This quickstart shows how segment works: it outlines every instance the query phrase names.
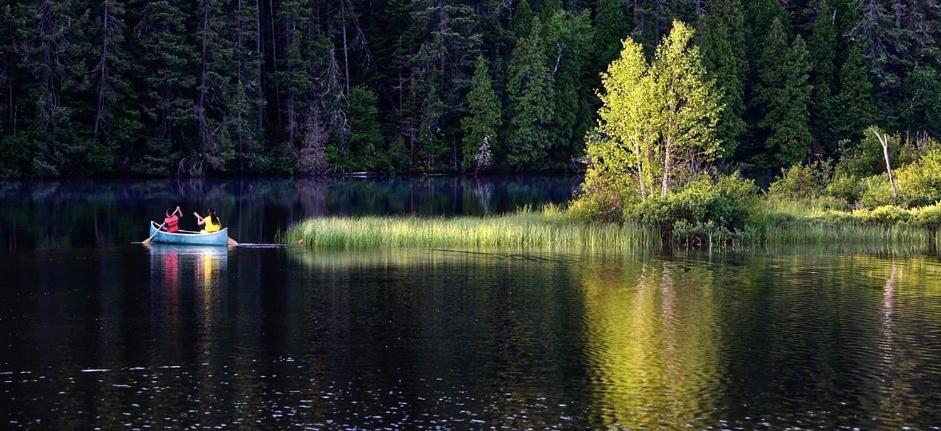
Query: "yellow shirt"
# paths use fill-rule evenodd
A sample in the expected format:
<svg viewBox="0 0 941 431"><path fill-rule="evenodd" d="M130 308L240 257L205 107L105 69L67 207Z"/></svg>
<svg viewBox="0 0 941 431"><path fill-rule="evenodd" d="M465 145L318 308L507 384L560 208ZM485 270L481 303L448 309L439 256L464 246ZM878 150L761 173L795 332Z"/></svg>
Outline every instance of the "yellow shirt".
<svg viewBox="0 0 941 431"><path fill-rule="evenodd" d="M209 233L217 232L221 230L221 224L214 224L211 217L208 216L204 218L205 225L204 226L204 232Z"/></svg>

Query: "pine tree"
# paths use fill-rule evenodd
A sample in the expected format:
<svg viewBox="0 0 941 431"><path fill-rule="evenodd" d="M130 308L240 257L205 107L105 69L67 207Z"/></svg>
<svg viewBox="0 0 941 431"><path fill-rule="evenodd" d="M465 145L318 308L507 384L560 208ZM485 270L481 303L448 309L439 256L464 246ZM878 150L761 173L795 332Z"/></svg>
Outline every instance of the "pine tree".
<svg viewBox="0 0 941 431"><path fill-rule="evenodd" d="M328 132L324 126L319 105L312 102L305 117L304 138L297 160L297 170L299 174L306 176L320 176L328 173L327 153L326 149L328 138Z"/></svg>
<svg viewBox="0 0 941 431"><path fill-rule="evenodd" d="M618 57L621 47L621 42L628 34L628 21L625 15L622 2L618 0L599 0L594 21L594 48L593 57L595 62L593 66L595 70L604 70L610 62Z"/></svg>
<svg viewBox="0 0 941 431"><path fill-rule="evenodd" d="M745 111L744 102L744 80L745 76L744 49L743 45L733 46L733 39L735 32L730 29L727 24L727 17L720 14L721 10L710 13L704 20L699 34L700 44L702 51L703 62L709 72L709 76L715 81L722 96L721 102L724 107L717 131L717 136L723 143L723 155L730 155L734 153L738 145L739 139L746 129L746 125L742 117ZM740 27L737 32L742 32Z"/></svg>
<svg viewBox="0 0 941 431"><path fill-rule="evenodd" d="M552 117L553 85L552 77L546 63L545 45L542 36L542 26L538 19L534 17L530 33L520 40L514 50L508 68L509 81L508 86L510 129L505 152L508 164L515 169L539 169L547 167L546 162L551 145L550 137L548 131Z"/></svg>
<svg viewBox="0 0 941 431"><path fill-rule="evenodd" d="M698 9L694 1L688 0L635 0L628 3L632 4L632 18L634 25L632 35L645 47L647 52L652 52L671 28L671 22L678 20L684 22L694 22L697 16L697 9L702 13L702 3Z"/></svg>
<svg viewBox="0 0 941 431"><path fill-rule="evenodd" d="M33 131L36 149L31 168L36 175L53 176L64 174L79 167L80 156L87 148L86 136L82 136L85 130L72 122L76 107L73 103L82 99L87 88L87 70L83 56L88 53L84 33L88 18L87 12L80 10L75 1L60 1L44 0L33 6L23 5L16 13L23 24L15 37L22 42L23 58L21 65L32 80L32 85L24 89L32 109L29 126Z"/></svg>
<svg viewBox="0 0 941 431"><path fill-rule="evenodd" d="M543 0L542 8L540 12L540 16L541 22L545 23L553 17L556 13L564 10L561 0Z"/></svg>
<svg viewBox="0 0 941 431"><path fill-rule="evenodd" d="M134 157L132 143L136 141L142 129L136 96L130 74L133 61L127 49L125 38L125 8L121 2L114 0L104 0L101 5L97 36L100 52L93 72L96 92L96 104L93 129L94 144L88 153L89 165L95 172L110 172L114 169L119 155L125 159Z"/></svg>
<svg viewBox="0 0 941 431"><path fill-rule="evenodd" d="M186 14L173 2L162 0L148 3L144 8L135 32L139 37L139 62L145 73L142 84L141 107L148 121L144 129L154 133L146 138L146 145L141 152L144 156L135 164L134 170L140 173L155 175L162 175L170 173L179 159L179 153L193 149L184 147L183 142L193 135L189 127L193 102L192 98L197 82L193 70L198 61L196 50L187 37Z"/></svg>
<svg viewBox="0 0 941 431"><path fill-rule="evenodd" d="M351 170L374 170L380 168L386 168L382 151L383 138L378 118L378 110L376 106L376 94L367 87L360 85L352 87L349 98L349 118L350 128L349 149L350 155L348 163L345 167Z"/></svg>
<svg viewBox="0 0 941 431"><path fill-rule="evenodd" d="M589 104L585 102L592 99L592 88L585 79L592 40L592 29L587 12L577 14L561 11L553 15L545 25L545 39L548 64L554 83L554 100L551 139L556 144L552 155L553 162L564 166L569 156L579 153L583 145L585 132L589 128L594 118Z"/></svg>
<svg viewBox="0 0 941 431"><path fill-rule="evenodd" d="M233 100L240 103L238 90L233 85L233 57L232 46L226 38L228 30L221 0L200 0L199 5L200 20L198 37L200 70L193 115L195 120L200 144L198 149L184 160L188 162L188 173L192 175L205 175L204 162L211 169L218 171L224 170L228 161L234 158L236 154L231 135L231 119L230 110Z"/></svg>
<svg viewBox="0 0 941 431"><path fill-rule="evenodd" d="M413 31L418 41L417 51L412 55L409 67L413 82L414 99L416 103L418 119L412 123L418 123L417 138L426 170L437 170L445 167L456 170L460 164L460 119L465 109L463 96L470 82L475 60L480 53L481 37L476 31L478 18L474 9L456 2L442 1L417 0L412 6Z"/></svg>
<svg viewBox="0 0 941 431"><path fill-rule="evenodd" d="M836 61L838 36L833 12L829 5L828 0L820 0L817 9L817 13L812 37L810 43L810 50L813 68L811 75L811 80L813 87L813 98L811 104L811 122L813 129L813 136L820 147L831 153L835 150L838 140L833 131L837 124L835 113L837 107L834 102L836 75L835 65Z"/></svg>
<svg viewBox="0 0 941 431"><path fill-rule="evenodd" d="M760 105L762 115L758 125L762 129L765 148L773 152L779 163L786 165L800 163L809 156L812 137L809 127L809 116L808 109L812 87L809 83L810 66L806 46L801 37L797 36L792 44L788 46L786 30L779 19L775 19L769 31L758 67L759 82L756 90L756 99Z"/></svg>
<svg viewBox="0 0 941 431"><path fill-rule="evenodd" d="M257 0L235 0L235 8L231 19L234 23L234 37L233 58L235 73L233 80L234 92L230 108L231 130L238 158L240 172L245 172L263 150L263 115L265 102L262 83L262 72L263 54L261 50L259 5ZM309 125L308 130L317 125Z"/></svg>
<svg viewBox="0 0 941 431"><path fill-rule="evenodd" d="M529 33L532 21L535 15L528 0L520 0L515 9L512 17L513 29L517 37L522 37Z"/></svg>
<svg viewBox="0 0 941 431"><path fill-rule="evenodd" d="M306 93L312 85L308 71L312 57L307 55L308 34L310 23L310 10L304 0L284 0L278 12L278 20L281 24L284 43L283 47L279 53L279 63L278 71L275 75L282 94L284 129L287 134L287 141L293 147L302 135L301 131L302 113L307 112Z"/></svg>
<svg viewBox="0 0 941 431"><path fill-rule="evenodd" d="M921 66L913 70L906 79L903 89L902 107L901 111L902 127L908 132L916 135L925 132L933 136L941 136L941 76L936 69L928 66Z"/></svg>
<svg viewBox="0 0 941 431"><path fill-rule="evenodd" d="M463 133L463 151L462 166L465 171L478 171L489 167L493 160L493 149L496 145L501 123L501 110L500 103L493 89L487 63L481 55L477 60L475 71L467 97L468 115L463 118L461 122Z"/></svg>
<svg viewBox="0 0 941 431"><path fill-rule="evenodd" d="M428 78L419 94L424 94L421 98L420 112L421 112L418 128L418 140L422 163L422 168L427 172L433 172L440 168L441 160L447 153L447 144L442 134L442 118L445 114L445 104L436 80Z"/></svg>
<svg viewBox="0 0 941 431"><path fill-rule="evenodd" d="M840 89L835 101L838 107L834 130L837 139L849 139L856 140L862 137L862 132L876 121L876 110L872 100L872 86L867 68L864 62L862 48L858 45L853 45L848 52L847 57L840 70Z"/></svg>

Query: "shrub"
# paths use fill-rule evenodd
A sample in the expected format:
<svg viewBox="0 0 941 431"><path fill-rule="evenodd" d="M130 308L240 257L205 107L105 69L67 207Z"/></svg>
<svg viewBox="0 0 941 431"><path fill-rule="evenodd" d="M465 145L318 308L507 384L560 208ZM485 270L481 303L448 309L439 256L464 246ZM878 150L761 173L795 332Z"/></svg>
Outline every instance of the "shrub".
<svg viewBox="0 0 941 431"><path fill-rule="evenodd" d="M941 225L941 202L931 205L911 210L912 214L912 220L915 224L933 231L938 230Z"/></svg>
<svg viewBox="0 0 941 431"><path fill-rule="evenodd" d="M588 220L613 221L620 219L625 203L639 195L635 181L631 174L627 172L627 165L624 160L610 154L609 145L605 143L603 138L591 133L588 140L587 157L589 161L589 166L577 197L573 201L569 211L575 217Z"/></svg>
<svg viewBox="0 0 941 431"><path fill-rule="evenodd" d="M835 176L826 187L824 191L826 195L844 200L845 202L852 203L857 202L866 190L866 183L859 178L851 175L841 174Z"/></svg>
<svg viewBox="0 0 941 431"><path fill-rule="evenodd" d="M874 208L879 206L895 204L895 200L891 186L885 174L867 177L861 181L864 191L860 197L859 202L862 207L869 208Z"/></svg>
<svg viewBox="0 0 941 431"><path fill-rule="evenodd" d="M885 172L885 164L883 150L877 134L885 134L882 130L874 126L866 129L862 139L856 143L849 141L840 141L841 160L836 167L836 172L840 174L854 176L862 178ZM890 157L894 162L898 157L902 141L898 135L887 135Z"/></svg>
<svg viewBox="0 0 941 431"><path fill-rule="evenodd" d="M902 222L906 222L911 218L911 214L907 209L893 205L884 205L871 210L858 210L852 214L863 222L874 223L884 225L893 225Z"/></svg>
<svg viewBox="0 0 941 431"><path fill-rule="evenodd" d="M730 176L723 176L716 180L705 177L691 183L681 190L664 197L650 198L625 207L624 216L626 220L657 227L665 239L696 245L704 245L711 239L733 239L745 235L746 223L754 204L758 189L753 182L742 178L737 173Z"/></svg>
<svg viewBox="0 0 941 431"><path fill-rule="evenodd" d="M917 161L900 168L895 171L899 195L897 200L893 198L892 189L886 175L880 175L867 178L864 185L865 189L860 199L862 205L869 208L896 203L905 206L911 206L928 205L941 200L941 150L936 149L927 152Z"/></svg>
<svg viewBox="0 0 941 431"><path fill-rule="evenodd" d="M628 184L613 181L609 181L609 176L595 171L589 171L578 194L569 207L570 214L578 219L598 221L616 221L621 217L623 205L634 193Z"/></svg>
<svg viewBox="0 0 941 431"><path fill-rule="evenodd" d="M928 151L920 160L899 170L898 175L898 182L901 196L905 204L910 206L929 205L941 200L941 150Z"/></svg>
<svg viewBox="0 0 941 431"><path fill-rule="evenodd" d="M824 187L830 179L832 169L827 162L817 162L809 165L796 165L792 166L786 170L782 170L782 176L772 184L769 189L769 194L777 197L795 200L812 198L822 194Z"/></svg>

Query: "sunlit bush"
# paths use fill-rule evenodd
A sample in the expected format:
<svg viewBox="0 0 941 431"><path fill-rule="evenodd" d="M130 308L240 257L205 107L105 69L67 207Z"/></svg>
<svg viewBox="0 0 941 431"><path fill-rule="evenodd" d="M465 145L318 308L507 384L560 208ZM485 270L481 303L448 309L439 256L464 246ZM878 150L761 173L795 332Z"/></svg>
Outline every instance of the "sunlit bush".
<svg viewBox="0 0 941 431"><path fill-rule="evenodd" d="M794 165L787 169L782 171L782 176L772 184L769 189L769 194L776 197L795 200L813 198L822 194L825 187L830 179L832 170L827 162L817 162L816 163L805 165Z"/></svg>
<svg viewBox="0 0 941 431"><path fill-rule="evenodd" d="M893 205L885 205L869 210L858 210L852 214L863 222L885 225L892 225L909 221L911 218L911 214L907 209Z"/></svg>
<svg viewBox="0 0 941 431"><path fill-rule="evenodd" d="M716 180L704 177L689 184L683 189L663 197L650 198L625 207L624 218L629 221L658 228L665 239L699 245L704 245L715 240L730 239L745 234L747 221L754 205L758 190L753 182L736 174L729 176L723 176Z"/></svg>
<svg viewBox="0 0 941 431"><path fill-rule="evenodd" d="M873 176L865 179L864 184L865 190L861 197L860 202L864 207L871 208L884 205L895 204L906 206L918 206L929 205L941 200L941 150L932 150L923 155L920 159L895 171L898 189L898 198L894 197L891 185L886 175Z"/></svg>
<svg viewBox="0 0 941 431"><path fill-rule="evenodd" d="M911 210L912 214L912 221L919 226L927 228L931 230L938 230L941 225L941 202L931 205Z"/></svg>
<svg viewBox="0 0 941 431"><path fill-rule="evenodd" d="M859 178L851 175L839 174L841 175L835 175L826 187L824 193L828 196L840 199L851 204L857 202L866 190L866 183Z"/></svg>

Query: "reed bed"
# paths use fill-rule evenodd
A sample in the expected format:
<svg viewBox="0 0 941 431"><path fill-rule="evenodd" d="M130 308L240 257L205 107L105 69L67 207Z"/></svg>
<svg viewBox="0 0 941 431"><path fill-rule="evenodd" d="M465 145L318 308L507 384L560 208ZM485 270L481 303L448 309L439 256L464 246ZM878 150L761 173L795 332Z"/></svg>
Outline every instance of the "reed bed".
<svg viewBox="0 0 941 431"><path fill-rule="evenodd" d="M658 246L660 239L654 231L634 226L614 223L588 223L568 218L563 214L550 211L536 212L523 211L511 214L483 217L426 218L410 217L359 217L347 218L331 217L310 219L291 228L285 233L285 240L291 244L301 244L309 248L356 249L390 247L525 250L603 254Z"/></svg>
<svg viewBox="0 0 941 431"><path fill-rule="evenodd" d="M937 248L937 237L924 225L912 222L877 222L864 213L835 210L797 202L765 202L758 215L748 224L757 232L762 244L766 246L783 245L834 245L839 244L849 246L914 246L932 248Z"/></svg>
<svg viewBox="0 0 941 431"><path fill-rule="evenodd" d="M763 227L761 236L763 245L793 245L797 244L818 245L840 244L847 245L868 245L891 244L902 245L909 244L914 245L929 246L933 239L928 230L923 228L908 225L888 226L883 226L853 222L833 222L814 220L795 220L786 222L771 223Z"/></svg>
<svg viewBox="0 0 941 431"><path fill-rule="evenodd" d="M663 245L659 229L623 223L591 223L570 217L565 211L550 207L539 211L526 209L510 214L480 217L422 217L406 216L384 217L326 217L310 219L292 227L283 235L282 240L289 244L299 244L312 249L358 250L386 248L436 248L482 250L510 250L602 254L620 254L636 251L661 249ZM938 250L937 235L918 225L900 223L892 225L871 223L852 218L846 213L838 217L824 209L801 207L773 207L769 206L750 220L743 233L734 238L709 238L698 243L673 240L669 246L674 249L697 248L713 251L731 252L799 246L851 249L902 247L907 249Z"/></svg>

